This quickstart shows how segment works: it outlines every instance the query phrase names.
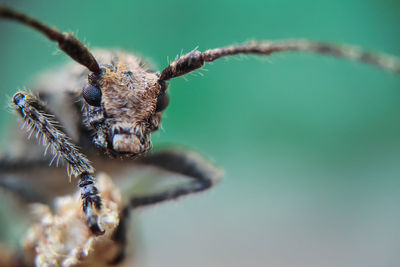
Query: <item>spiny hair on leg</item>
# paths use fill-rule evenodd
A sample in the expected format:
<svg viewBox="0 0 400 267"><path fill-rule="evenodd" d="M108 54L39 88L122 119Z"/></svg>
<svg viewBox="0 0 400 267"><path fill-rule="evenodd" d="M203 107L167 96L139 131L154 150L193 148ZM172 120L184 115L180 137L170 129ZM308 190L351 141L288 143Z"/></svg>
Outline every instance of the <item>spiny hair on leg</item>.
<svg viewBox="0 0 400 267"><path fill-rule="evenodd" d="M99 218L96 212L101 210L102 202L97 187L95 186L94 169L86 157L78 151L66 134L61 131L57 125L48 114L45 106L35 97L24 92L19 92L14 95L13 100L17 110L24 119L29 136L35 132L41 143L49 145L54 156L52 160L63 158L67 163L67 170L68 174L79 178L78 184L81 194L83 212L86 214L88 226L94 234L99 235L105 234L103 229L98 224ZM49 148L46 146L45 152Z"/></svg>
<svg viewBox="0 0 400 267"><path fill-rule="evenodd" d="M60 130L60 125L55 121L53 116L46 112L44 105L35 97L24 92L19 92L14 96L13 101L19 114L23 117L24 122L23 127L27 130L29 139L34 132L40 143L45 146L45 150L46 154L50 147L50 152L54 155L51 163L55 160L61 158L67 162L67 171L69 176L73 175L76 177L83 173L92 173L95 171L86 157L78 151L78 150L67 135Z"/></svg>

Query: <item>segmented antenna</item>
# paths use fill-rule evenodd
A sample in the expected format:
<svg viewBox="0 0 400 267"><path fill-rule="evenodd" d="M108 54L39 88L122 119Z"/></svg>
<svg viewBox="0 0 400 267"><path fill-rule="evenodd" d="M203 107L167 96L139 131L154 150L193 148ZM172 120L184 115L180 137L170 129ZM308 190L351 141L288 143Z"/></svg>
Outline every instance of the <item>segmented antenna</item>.
<svg viewBox="0 0 400 267"><path fill-rule="evenodd" d="M178 77L200 68L207 62L212 62L220 58L240 54L255 54L267 56L273 53L294 51L299 52L306 52L318 54L324 54L344 59L357 61L375 66L400 75L400 60L393 56L382 54L376 54L364 51L355 46L343 45L337 45L328 43L304 40L299 40L291 40L266 42L252 42L239 45L233 45L214 49L206 50L205 52L193 51L178 58L163 70L160 77L160 81L166 81L172 78Z"/></svg>
<svg viewBox="0 0 400 267"><path fill-rule="evenodd" d="M50 40L58 43L58 47L73 59L79 63L85 66L92 72L96 74L102 73L99 65L94 57L86 47L76 37L71 34L67 33L62 33L56 29L49 26L41 22L22 13L13 10L5 6L0 5L0 17L7 19L14 20L23 24L29 27L33 28L47 36Z"/></svg>

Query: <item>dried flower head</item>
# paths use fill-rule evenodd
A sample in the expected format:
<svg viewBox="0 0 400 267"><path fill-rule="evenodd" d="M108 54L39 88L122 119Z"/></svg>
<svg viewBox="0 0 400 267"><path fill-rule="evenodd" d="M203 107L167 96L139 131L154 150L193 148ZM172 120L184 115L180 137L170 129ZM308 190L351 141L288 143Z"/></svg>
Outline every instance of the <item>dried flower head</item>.
<svg viewBox="0 0 400 267"><path fill-rule="evenodd" d="M87 226L86 219L81 206L79 192L71 195L56 198L54 202L54 212L52 212L49 206L41 204L33 204L33 211L39 221L30 227L24 239L24 257L27 264L33 263L37 266L106 266L118 253L120 248L118 244L112 240L113 233L119 224L122 204L120 190L115 186L110 178L104 174L97 175L97 183L103 199L103 207L99 213L99 223L102 228L106 230L105 234L101 236L95 236Z"/></svg>

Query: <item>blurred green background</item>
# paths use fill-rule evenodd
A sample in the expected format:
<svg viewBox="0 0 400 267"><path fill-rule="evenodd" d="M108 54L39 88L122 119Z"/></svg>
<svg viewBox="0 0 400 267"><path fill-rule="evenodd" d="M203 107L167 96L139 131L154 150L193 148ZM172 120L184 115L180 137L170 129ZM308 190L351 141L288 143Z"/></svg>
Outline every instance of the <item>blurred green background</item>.
<svg viewBox="0 0 400 267"><path fill-rule="evenodd" d="M163 130L153 135L154 146L165 143L184 144L209 157L226 172L224 180L210 192L142 211L139 219L134 221L143 244L138 257L142 266L400 266L400 86L400 77L369 66L315 55L289 53L268 57L236 57L208 64L204 76L192 75L170 81L171 102L163 118ZM167 65L167 57L173 58L182 51L187 52L198 46L200 50L251 40L269 40L300 38L354 44L373 51L381 51L400 56L400 0L298 1L283 0L237 1L77 1L13 0L4 2L63 30L72 32L92 47L122 48L150 59L159 70ZM2 108L0 114L2 139L9 123L16 118L7 111L8 97L19 88L28 87L35 74L70 60L59 53L55 56L56 46L37 33L14 23L0 21L0 84Z"/></svg>

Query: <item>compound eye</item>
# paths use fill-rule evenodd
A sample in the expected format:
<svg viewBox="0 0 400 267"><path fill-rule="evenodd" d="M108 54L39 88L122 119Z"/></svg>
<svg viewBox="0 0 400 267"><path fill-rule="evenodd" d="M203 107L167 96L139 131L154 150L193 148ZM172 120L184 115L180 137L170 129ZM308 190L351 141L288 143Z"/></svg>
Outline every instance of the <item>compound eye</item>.
<svg viewBox="0 0 400 267"><path fill-rule="evenodd" d="M158 112L162 111L168 106L169 102L169 95L164 92L160 92L162 93L158 96L157 101L156 108L156 112Z"/></svg>
<svg viewBox="0 0 400 267"><path fill-rule="evenodd" d="M88 84L84 86L82 93L83 97L88 104L92 106L100 106L102 94L101 90L98 88L89 84Z"/></svg>

